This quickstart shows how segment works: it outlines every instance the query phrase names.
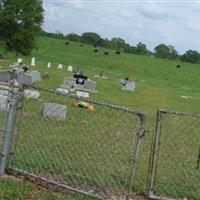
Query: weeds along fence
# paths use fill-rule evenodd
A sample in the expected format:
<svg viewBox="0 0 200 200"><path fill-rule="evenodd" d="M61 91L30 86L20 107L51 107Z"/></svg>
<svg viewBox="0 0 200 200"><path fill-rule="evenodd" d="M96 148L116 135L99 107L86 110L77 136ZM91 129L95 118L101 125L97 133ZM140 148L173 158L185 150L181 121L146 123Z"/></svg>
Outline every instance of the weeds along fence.
<svg viewBox="0 0 200 200"><path fill-rule="evenodd" d="M134 180L139 152L140 144L144 134L144 128L145 114L140 112L125 108L100 102L83 99L84 101L94 105L93 111L77 106L82 100L74 96L64 96L51 91L43 90L39 90L41 97L39 101L24 98L23 107L20 113L20 123L18 129L18 137L15 136L10 145L12 149L8 167L8 171L21 173L71 190L102 198L116 199L117 198L129 199L134 191ZM65 105L67 110L66 115L63 119L58 119L59 115L63 116L63 113L59 113L59 109L54 104ZM44 108L44 103L54 103L49 108Z"/></svg>
<svg viewBox="0 0 200 200"><path fill-rule="evenodd" d="M200 198L200 115L195 114L191 113L184 113L165 110L159 110L157 114L157 118L156 129L154 134L153 143L151 162L151 166L149 176L149 197L155 199L177 199L187 197L188 199L199 200Z"/></svg>

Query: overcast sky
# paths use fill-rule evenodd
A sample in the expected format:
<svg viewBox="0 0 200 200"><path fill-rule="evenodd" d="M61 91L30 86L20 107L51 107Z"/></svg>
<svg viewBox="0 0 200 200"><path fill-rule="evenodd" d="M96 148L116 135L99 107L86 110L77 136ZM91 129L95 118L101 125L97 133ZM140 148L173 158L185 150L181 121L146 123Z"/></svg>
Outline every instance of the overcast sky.
<svg viewBox="0 0 200 200"><path fill-rule="evenodd" d="M44 28L46 31L53 32L59 31L65 34L73 32L81 35L84 32L94 32L98 33L105 38L120 37L130 44L135 45L140 41L144 42L150 50L153 50L155 46L161 43L173 45L181 53L182 53L189 49L192 49L200 51L200 1L180 0L179 1L171 0L138 1L130 0L44 0L45 18Z"/></svg>

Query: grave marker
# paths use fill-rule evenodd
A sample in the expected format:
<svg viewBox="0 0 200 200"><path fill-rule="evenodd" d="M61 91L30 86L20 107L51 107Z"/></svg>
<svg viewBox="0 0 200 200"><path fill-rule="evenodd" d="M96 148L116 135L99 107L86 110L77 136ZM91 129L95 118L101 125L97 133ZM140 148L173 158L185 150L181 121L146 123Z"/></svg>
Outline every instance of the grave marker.
<svg viewBox="0 0 200 200"><path fill-rule="evenodd" d="M58 68L56 69L60 70L63 70L63 64L58 64Z"/></svg>
<svg viewBox="0 0 200 200"><path fill-rule="evenodd" d="M45 117L54 118L58 119L63 120L66 118L67 111L67 107L64 105L62 105L54 103L44 103L43 109L42 112L42 116Z"/></svg>
<svg viewBox="0 0 200 200"><path fill-rule="evenodd" d="M31 66L35 66L35 57L32 57L31 62Z"/></svg>
<svg viewBox="0 0 200 200"><path fill-rule="evenodd" d="M48 62L47 68L51 68L51 62Z"/></svg>

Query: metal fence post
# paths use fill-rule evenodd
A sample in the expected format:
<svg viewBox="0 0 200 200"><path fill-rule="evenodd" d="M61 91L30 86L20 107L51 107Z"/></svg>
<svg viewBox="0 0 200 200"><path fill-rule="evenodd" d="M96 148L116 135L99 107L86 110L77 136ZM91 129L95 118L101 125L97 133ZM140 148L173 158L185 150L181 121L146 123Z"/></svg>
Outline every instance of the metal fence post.
<svg viewBox="0 0 200 200"><path fill-rule="evenodd" d="M155 196L154 195L153 189L155 184L155 179L157 167L158 156L159 148L159 141L161 129L161 122L164 112L163 110L158 110L157 113L156 123L156 127L153 136L153 145L151 155L150 168L149 172L148 189L148 193L149 197Z"/></svg>
<svg viewBox="0 0 200 200"><path fill-rule="evenodd" d="M126 197L126 200L129 200L130 198L130 196L132 188L135 175L137 161L138 161L139 152L140 150L141 138L145 136L145 127L144 129L145 121L145 115L139 115L140 121L140 126L138 132L135 137L134 145L133 149L134 148L131 161L132 161L132 165L131 163L128 179L128 189Z"/></svg>
<svg viewBox="0 0 200 200"><path fill-rule="evenodd" d="M5 172L6 165L8 153L9 149L10 139L13 123L14 119L14 115L16 108L17 102L17 98L18 88L13 88L11 92L12 92L11 98L9 104L9 109L7 115L6 125L5 132L5 139L4 141L2 153L0 159L0 176L2 176Z"/></svg>

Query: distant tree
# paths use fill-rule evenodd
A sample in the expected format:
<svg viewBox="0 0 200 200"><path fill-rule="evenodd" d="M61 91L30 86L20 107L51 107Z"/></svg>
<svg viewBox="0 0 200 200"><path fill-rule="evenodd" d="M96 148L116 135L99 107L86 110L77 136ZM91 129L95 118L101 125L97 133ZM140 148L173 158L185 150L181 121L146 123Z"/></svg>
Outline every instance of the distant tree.
<svg viewBox="0 0 200 200"><path fill-rule="evenodd" d="M42 0L0 0L0 39L5 41L6 46L9 50L13 50L21 53L26 55L29 54L34 47L36 43L37 38L40 34L43 20L43 13L44 11L42 5Z"/></svg>
<svg viewBox="0 0 200 200"><path fill-rule="evenodd" d="M97 33L91 32L85 32L87 33L83 33L81 36L81 42L83 43L99 46L101 44L102 40L102 38Z"/></svg>
<svg viewBox="0 0 200 200"><path fill-rule="evenodd" d="M189 50L185 52L186 53L181 56L181 60L184 61L194 63L200 63L200 53L197 51L193 50Z"/></svg>
<svg viewBox="0 0 200 200"><path fill-rule="evenodd" d="M115 50L125 50L127 46L126 42L124 41L126 40L122 40L124 39L114 37L114 38L111 39L110 43L110 47Z"/></svg>
<svg viewBox="0 0 200 200"><path fill-rule="evenodd" d="M79 35L74 33L69 33L71 34L68 34L65 38L68 40L76 42L80 42L80 36Z"/></svg>
<svg viewBox="0 0 200 200"><path fill-rule="evenodd" d="M158 44L160 45L156 46L154 50L155 50L155 56L160 58L175 59L178 57L178 53L173 46L170 45L168 46L164 44Z"/></svg>
<svg viewBox="0 0 200 200"><path fill-rule="evenodd" d="M136 50L137 54L142 55L144 55L148 53L148 49L147 49L145 44L141 42L139 42L136 46L137 49Z"/></svg>

